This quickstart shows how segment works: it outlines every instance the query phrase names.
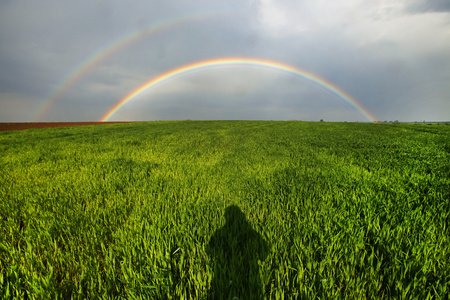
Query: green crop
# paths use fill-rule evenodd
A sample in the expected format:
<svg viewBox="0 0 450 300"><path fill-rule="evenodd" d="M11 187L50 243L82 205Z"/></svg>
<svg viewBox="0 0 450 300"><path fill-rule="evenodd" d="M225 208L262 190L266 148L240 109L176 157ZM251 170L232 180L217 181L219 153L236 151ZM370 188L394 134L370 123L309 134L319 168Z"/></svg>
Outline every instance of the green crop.
<svg viewBox="0 0 450 300"><path fill-rule="evenodd" d="M178 121L174 122L154 122L0 132L0 298L63 298L230 299L285 299L308 298L335 299L439 299L448 297L450 289L450 127L407 124L323 123L256 121Z"/></svg>

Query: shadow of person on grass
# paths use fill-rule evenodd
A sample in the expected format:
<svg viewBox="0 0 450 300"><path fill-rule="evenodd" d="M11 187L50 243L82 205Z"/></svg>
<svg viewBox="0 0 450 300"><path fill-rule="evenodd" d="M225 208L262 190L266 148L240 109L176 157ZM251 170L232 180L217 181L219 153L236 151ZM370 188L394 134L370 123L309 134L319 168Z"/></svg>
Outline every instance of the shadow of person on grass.
<svg viewBox="0 0 450 300"><path fill-rule="evenodd" d="M258 260L263 261L268 254L269 246L262 236L255 231L248 222L244 214L237 205L231 205L225 209L225 216L226 222L224 226L216 231L210 240L207 247L207 251L214 263L214 275L208 297L208 299L263 299L263 289L259 272Z"/></svg>

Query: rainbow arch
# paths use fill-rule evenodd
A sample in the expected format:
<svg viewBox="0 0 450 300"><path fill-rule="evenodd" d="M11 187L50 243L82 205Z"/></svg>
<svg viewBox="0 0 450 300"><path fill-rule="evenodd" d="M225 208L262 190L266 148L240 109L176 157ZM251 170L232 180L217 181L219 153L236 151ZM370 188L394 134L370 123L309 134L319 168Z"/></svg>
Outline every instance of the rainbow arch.
<svg viewBox="0 0 450 300"><path fill-rule="evenodd" d="M99 121L103 122L107 121L121 108L126 104L141 94L146 90L170 79L181 76L185 74L201 70L226 66L250 66L282 71L307 80L343 100L356 110L370 122L375 122L376 118L350 95L332 83L312 73L290 65L279 62L256 58L250 58L232 57L230 58L219 58L200 61L192 63L170 70L151 79L134 90L118 102L111 108L107 112Z"/></svg>
<svg viewBox="0 0 450 300"><path fill-rule="evenodd" d="M118 52L124 48L140 40L145 37L186 23L211 19L232 15L232 12L206 12L202 13L199 13L176 17L171 19L165 20L155 23L148 27L130 33L114 40L90 54L86 59L72 69L58 84L47 97L39 106L31 118L31 121L39 121L50 107L52 107L56 102L59 99L78 81L89 72L100 65L104 60Z"/></svg>

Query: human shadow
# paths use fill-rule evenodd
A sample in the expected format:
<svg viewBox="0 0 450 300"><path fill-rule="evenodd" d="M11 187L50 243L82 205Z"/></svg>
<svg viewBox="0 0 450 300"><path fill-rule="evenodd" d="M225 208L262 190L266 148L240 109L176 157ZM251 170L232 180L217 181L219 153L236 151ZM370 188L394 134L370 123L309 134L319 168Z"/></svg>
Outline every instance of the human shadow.
<svg viewBox="0 0 450 300"><path fill-rule="evenodd" d="M259 271L258 260L264 261L267 256L269 249L268 245L264 238L253 229L246 219L246 217L239 207L235 205L231 205L225 209L225 216L226 222L223 227L217 230L211 238L207 246L207 252L214 264L214 275L208 295L208 299L263 299L263 288L260 277Z"/></svg>

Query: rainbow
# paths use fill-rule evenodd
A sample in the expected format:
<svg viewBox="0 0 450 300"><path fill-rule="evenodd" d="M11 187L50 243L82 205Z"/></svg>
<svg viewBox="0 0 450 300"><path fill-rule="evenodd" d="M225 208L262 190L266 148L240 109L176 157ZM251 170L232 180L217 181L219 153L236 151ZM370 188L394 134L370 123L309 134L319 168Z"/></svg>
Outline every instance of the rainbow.
<svg viewBox="0 0 450 300"><path fill-rule="evenodd" d="M304 70L279 62L269 60L254 58L216 58L192 63L173 69L151 79L130 93L114 105L100 120L102 122L108 121L119 109L146 90L170 79L192 72L210 68L215 68L225 66L248 66L265 68L287 72L288 73L307 80L343 100L355 109L366 118L369 122L375 122L376 118L366 109L352 97L340 88L320 77Z"/></svg>
<svg viewBox="0 0 450 300"><path fill-rule="evenodd" d="M89 72L99 65L103 61L125 47L134 43L142 38L187 22L199 21L221 16L231 15L231 12L223 12L219 13L211 12L209 13L202 13L174 18L173 19L161 21L141 30L133 32L111 42L97 50L76 67L60 81L56 88L52 90L51 94L44 100L37 109L35 114L31 117L31 121L39 121L49 108L78 81Z"/></svg>

